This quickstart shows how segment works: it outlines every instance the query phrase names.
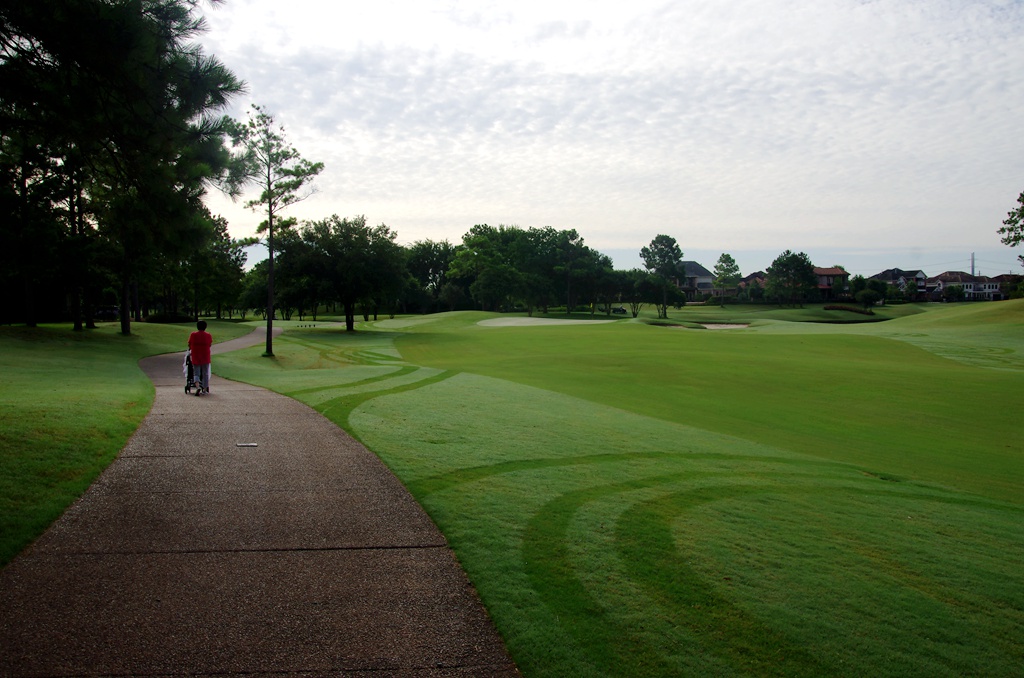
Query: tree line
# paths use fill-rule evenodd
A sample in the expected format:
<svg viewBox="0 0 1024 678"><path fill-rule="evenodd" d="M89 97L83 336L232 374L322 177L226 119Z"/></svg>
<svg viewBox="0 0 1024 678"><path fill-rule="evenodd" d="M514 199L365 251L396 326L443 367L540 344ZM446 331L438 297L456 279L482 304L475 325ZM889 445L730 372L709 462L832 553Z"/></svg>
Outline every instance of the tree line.
<svg viewBox="0 0 1024 678"><path fill-rule="evenodd" d="M332 217L299 223L285 215L288 207L310 195L323 164L302 159L269 113L255 105L246 121L234 121L223 113L228 102L246 90L243 82L194 42L206 28L196 9L200 0L50 0L0 4L0 231L3 241L0 278L8 302L0 306L0 321L34 324L42 320L71 320L77 330L94 326L96 320L117 316L126 335L133 320L259 312L270 322L281 313L315 314L326 307L342 312L352 330L356 315L475 308L490 310L632 312L649 303L664 318L670 306L686 303L680 287L685 275L682 250L672 236L658 235L640 253L644 268L616 271L610 258L589 246L575 229L474 225L458 244L428 240L401 247L389 226L368 226L365 217ZM743 287L740 298L796 305L815 299L818 284L806 254L786 251L768 268L764 282ZM266 216L258 231L270 256L246 273L244 249L257 240L231 238L226 221L205 208L203 197L212 189L238 197L248 185L258 191L245 205ZM737 287L741 275L733 257L723 253L713 271L722 303ZM1003 232L1009 245L1019 243L1019 218L1012 214Z"/></svg>
<svg viewBox="0 0 1024 678"><path fill-rule="evenodd" d="M536 313L629 313L635 318L646 304L655 307L659 318L666 318L669 308L687 304L683 283L686 273L683 252L674 237L660 234L639 252L645 267L629 270L614 269L611 258L586 245L577 230L476 224L458 242L424 240L405 247L397 243L397 233L384 224L369 226L365 217L343 218L336 215L320 220L283 223L278 236L276 311L283 317L316 318L321 311L345 316L347 330L352 330L357 316L376 319L380 314L421 313L466 309ZM713 271L718 301L737 300L797 305L818 300L818 278L807 254L785 251L769 267L763 287L756 283L740 292L740 269L731 255L723 252ZM266 314L261 301L267 297L268 261L260 262L247 273L239 306ZM879 281L856 281L851 295ZM698 300L707 301L712 292L705 290Z"/></svg>
<svg viewBox="0 0 1024 678"><path fill-rule="evenodd" d="M220 112L245 87L225 66L193 43L205 26L195 11L198 0L51 0L47 2L13 2L0 4L0 223L4 244L0 273L8 301L2 309L4 320L34 323L63 309L77 328L89 327L107 306L118 306L140 318L145 302L172 310L189 301L224 304L237 292L244 243L229 238L226 223L207 211L201 198L212 185L232 192L231 154L227 144L231 121ZM131 314L121 312L122 332L130 332Z"/></svg>

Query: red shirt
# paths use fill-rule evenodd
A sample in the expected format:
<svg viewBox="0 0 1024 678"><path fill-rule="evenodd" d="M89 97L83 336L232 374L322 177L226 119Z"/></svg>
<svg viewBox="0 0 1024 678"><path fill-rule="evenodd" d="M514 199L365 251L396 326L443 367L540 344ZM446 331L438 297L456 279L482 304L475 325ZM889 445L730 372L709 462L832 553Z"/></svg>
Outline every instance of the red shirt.
<svg viewBox="0 0 1024 678"><path fill-rule="evenodd" d="M190 334L188 345L191 352L191 361L193 365L202 365L211 363L211 357L212 335L205 331L197 331Z"/></svg>

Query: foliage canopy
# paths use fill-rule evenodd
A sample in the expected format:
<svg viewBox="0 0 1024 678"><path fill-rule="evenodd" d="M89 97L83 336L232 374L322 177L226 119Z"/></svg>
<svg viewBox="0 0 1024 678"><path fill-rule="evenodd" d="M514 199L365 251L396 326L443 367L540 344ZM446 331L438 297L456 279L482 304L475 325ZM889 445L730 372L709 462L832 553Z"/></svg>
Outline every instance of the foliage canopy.
<svg viewBox="0 0 1024 678"><path fill-rule="evenodd" d="M97 302L97 290L107 283L97 271L108 270L118 281L123 334L130 332L129 293L161 257L181 257L210 241L215 229L200 200L210 184L223 180L229 159L224 143L228 120L219 112L244 86L231 72L192 41L205 27L193 0L138 0L129 3L98 0L53 0L49 2L4 3L0 9L0 210L9 259L4 261L5 276L25 290L24 318L35 323L36 292L70 296L77 327Z"/></svg>

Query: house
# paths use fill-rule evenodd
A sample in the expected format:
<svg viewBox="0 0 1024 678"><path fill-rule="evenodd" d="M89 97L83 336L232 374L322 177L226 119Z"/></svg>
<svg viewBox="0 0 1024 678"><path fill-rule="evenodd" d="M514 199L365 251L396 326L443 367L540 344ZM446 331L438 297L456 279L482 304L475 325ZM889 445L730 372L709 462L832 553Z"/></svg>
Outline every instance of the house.
<svg viewBox="0 0 1024 678"><path fill-rule="evenodd" d="M898 268L888 269L870 277L869 279L881 280L900 291L905 297L915 300L925 297L929 292L928 277L922 270L907 270Z"/></svg>
<svg viewBox="0 0 1024 678"><path fill-rule="evenodd" d="M1024 283L1024 276L1017 274L1003 274L992 277L991 280L999 285L1000 292L1003 299L1010 298L1011 294L1019 290Z"/></svg>
<svg viewBox="0 0 1024 678"><path fill-rule="evenodd" d="M929 298L936 301L943 299L943 291L950 286L960 286L964 291L964 296L966 301L985 300L1000 300L1004 298L1000 288L1000 282L984 276L976 276L960 271L948 271L928 279L927 284L929 291Z"/></svg>
<svg viewBox="0 0 1024 678"><path fill-rule="evenodd" d="M739 286L741 288L747 287L755 283L762 288L766 285L767 274L763 271L757 271L746 276L741 279Z"/></svg>
<svg viewBox="0 0 1024 678"><path fill-rule="evenodd" d="M767 275L764 271L757 271L746 276L741 279L737 286L738 290L738 295L742 298L754 300L763 298Z"/></svg>
<svg viewBox="0 0 1024 678"><path fill-rule="evenodd" d="M847 293L849 286L849 273L840 267L832 267L828 268L814 267L814 272L818 279L818 287L822 300L832 300Z"/></svg>
<svg viewBox="0 0 1024 678"><path fill-rule="evenodd" d="M714 274L696 261L683 261L683 275L679 282L679 287L686 297L687 301L701 300L714 294Z"/></svg>

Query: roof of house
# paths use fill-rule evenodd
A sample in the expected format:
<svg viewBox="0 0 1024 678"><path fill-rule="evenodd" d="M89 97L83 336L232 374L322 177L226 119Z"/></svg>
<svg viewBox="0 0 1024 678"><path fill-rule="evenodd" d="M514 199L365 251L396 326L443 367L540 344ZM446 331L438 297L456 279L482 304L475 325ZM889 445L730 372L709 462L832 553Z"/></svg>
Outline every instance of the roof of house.
<svg viewBox="0 0 1024 678"><path fill-rule="evenodd" d="M984 277L975 276L965 272L959 271L946 271L936 276L929 278L929 281L940 281L944 283L953 283L980 282L984 280Z"/></svg>
<svg viewBox="0 0 1024 678"><path fill-rule="evenodd" d="M830 267L826 268L820 267L814 267L814 272L816 275L837 276L848 275L847 271L838 267Z"/></svg>
<svg viewBox="0 0 1024 678"><path fill-rule="evenodd" d="M925 273L918 269L908 269L892 268L871 276L870 279L876 279L888 281L895 281L901 278L905 278L917 277L920 273L920 277L927 277Z"/></svg>
<svg viewBox="0 0 1024 678"><path fill-rule="evenodd" d="M685 277L714 277L713 273L695 261L682 261L684 273Z"/></svg>

